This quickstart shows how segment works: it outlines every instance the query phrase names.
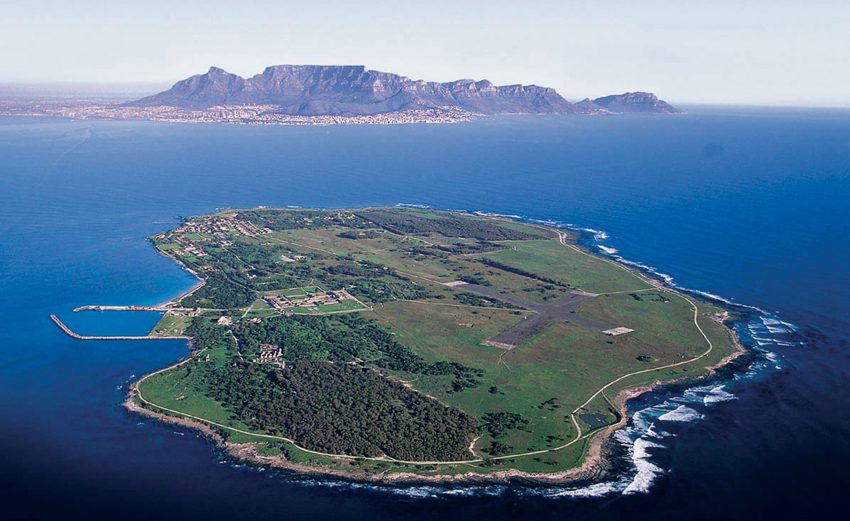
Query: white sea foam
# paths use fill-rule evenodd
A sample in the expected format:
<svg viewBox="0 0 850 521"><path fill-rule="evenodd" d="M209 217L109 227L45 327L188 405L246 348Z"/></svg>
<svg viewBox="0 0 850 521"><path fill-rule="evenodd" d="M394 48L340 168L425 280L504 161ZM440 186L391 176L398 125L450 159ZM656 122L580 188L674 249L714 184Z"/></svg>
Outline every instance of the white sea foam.
<svg viewBox="0 0 850 521"><path fill-rule="evenodd" d="M734 303L730 300L716 294L705 291L697 290L691 290L698 294L713 300L725 302L730 303Z"/></svg>
<svg viewBox="0 0 850 521"><path fill-rule="evenodd" d="M681 405L673 410L658 417L658 419L662 421L683 422L688 422L704 418L704 415L695 410L684 405Z"/></svg>
<svg viewBox="0 0 850 521"><path fill-rule="evenodd" d="M725 402L737 399L737 396L725 390L725 385L721 385L713 388L703 399L703 403L708 406L712 404Z"/></svg>
<svg viewBox="0 0 850 521"><path fill-rule="evenodd" d="M516 219L521 219L521 216L513 214L506 214L491 212L479 211L475 211L474 214L479 216L490 217L496 217Z"/></svg>
<svg viewBox="0 0 850 521"><path fill-rule="evenodd" d="M648 438L661 439L672 436L671 434L665 431L661 430L661 431L657 430L655 425L653 423L645 432L644 436Z"/></svg>
<svg viewBox="0 0 850 521"><path fill-rule="evenodd" d="M619 482L599 482L583 487L571 489L564 489L551 491L545 496L550 497L569 497L580 498L603 497L623 490L623 483Z"/></svg>
<svg viewBox="0 0 850 521"><path fill-rule="evenodd" d="M798 329L795 325L780 319L772 315L762 315L761 320L766 329L772 333L796 333Z"/></svg>
<svg viewBox="0 0 850 521"><path fill-rule="evenodd" d="M670 284L672 284L673 280L674 280L672 276L670 275L659 272L656 271L655 274L662 279L665 283Z"/></svg>
<svg viewBox="0 0 850 521"><path fill-rule="evenodd" d="M411 486L364 483L330 479L318 479L297 475L286 474L285 479L290 482L309 487L324 487L357 490L368 490L406 497L414 498L463 497L498 496L503 495L509 488L503 485L440 485L436 486L426 485L415 485ZM534 492L540 489L527 489Z"/></svg>
<svg viewBox="0 0 850 521"><path fill-rule="evenodd" d="M609 255L617 254L618 250L617 249L609 247L602 245L597 245L598 248L603 252Z"/></svg>
<svg viewBox="0 0 850 521"><path fill-rule="evenodd" d="M651 455L648 449L653 448L662 448L662 445L638 437L634 442L632 448L632 461L637 471L629 484L623 491L624 495L647 492L656 478L664 472L662 468L656 465L650 461Z"/></svg>
<svg viewBox="0 0 850 521"><path fill-rule="evenodd" d="M566 222L563 226L574 231L588 233L592 235L596 241L600 241L608 239L609 235L605 231L591 228L587 227L582 227L574 225Z"/></svg>

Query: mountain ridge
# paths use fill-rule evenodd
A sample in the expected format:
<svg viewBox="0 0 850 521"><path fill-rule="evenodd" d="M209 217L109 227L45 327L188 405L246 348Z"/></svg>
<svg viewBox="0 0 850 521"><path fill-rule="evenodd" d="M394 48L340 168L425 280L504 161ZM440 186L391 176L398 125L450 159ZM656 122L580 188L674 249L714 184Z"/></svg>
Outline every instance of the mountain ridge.
<svg viewBox="0 0 850 521"><path fill-rule="evenodd" d="M303 116L335 115L344 116L370 115L419 109L458 109L477 114L594 114L622 112L645 112L674 113L679 111L650 93L638 92L570 103L554 89L535 85L514 84L498 86L487 80L462 79L443 83L415 80L396 74L367 69L362 65L277 65L267 67L261 73L245 78L213 66L206 72L179 81L166 91L124 104L128 107L148 107L167 106L190 110L202 110L220 106L270 106L269 113Z"/></svg>

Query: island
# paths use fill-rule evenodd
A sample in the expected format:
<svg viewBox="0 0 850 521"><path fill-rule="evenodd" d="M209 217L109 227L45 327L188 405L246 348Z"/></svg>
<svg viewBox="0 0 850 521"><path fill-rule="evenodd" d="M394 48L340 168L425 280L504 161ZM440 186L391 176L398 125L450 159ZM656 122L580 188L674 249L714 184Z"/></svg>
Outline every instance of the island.
<svg viewBox="0 0 850 521"><path fill-rule="evenodd" d="M174 365L146 375L133 384L125 405L135 412L202 431L236 458L261 465L363 480L400 481L478 481L520 479L553 482L592 478L605 470L605 442L625 421L625 400L660 384L704 377L741 352L725 308L677 290L613 260L593 254L579 245L577 232L491 215L417 208L275 209L260 207L189 218L180 227L149 238L159 252L184 266L200 280L196 288L161 306L136 310L162 310L164 315L148 336L131 338L189 338L190 355ZM108 311L125 307L88 306L79 309Z"/></svg>
<svg viewBox="0 0 850 521"><path fill-rule="evenodd" d="M42 115L81 119L136 119L169 122L192 122L258 125L410 124L415 123L459 123L482 117L496 115L594 115L632 113L677 114L682 111L648 92L631 92L570 103L553 88L518 84L498 86L487 80L464 79L447 82L415 80L396 74L367 69L361 65L277 65L268 67L261 73L245 78L216 67L177 82L168 90L138 100L36 100L20 99L0 100L0 115L36 116Z"/></svg>

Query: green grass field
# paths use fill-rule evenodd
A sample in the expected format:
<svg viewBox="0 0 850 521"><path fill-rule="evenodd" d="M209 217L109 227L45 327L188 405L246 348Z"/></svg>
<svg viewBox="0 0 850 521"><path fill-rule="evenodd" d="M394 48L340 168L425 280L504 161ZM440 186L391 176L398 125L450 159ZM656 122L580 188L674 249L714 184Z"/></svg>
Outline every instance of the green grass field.
<svg viewBox="0 0 850 521"><path fill-rule="evenodd" d="M188 318L184 315L174 312L170 312L164 314L149 334L156 336L183 336L188 325Z"/></svg>

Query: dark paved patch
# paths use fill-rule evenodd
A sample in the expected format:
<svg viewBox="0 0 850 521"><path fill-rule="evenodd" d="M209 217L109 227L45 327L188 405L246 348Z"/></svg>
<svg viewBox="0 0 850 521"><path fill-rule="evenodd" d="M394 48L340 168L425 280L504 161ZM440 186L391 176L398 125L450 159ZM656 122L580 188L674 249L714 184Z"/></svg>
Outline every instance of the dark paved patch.
<svg viewBox="0 0 850 521"><path fill-rule="evenodd" d="M521 308L536 311L536 308L543 305L531 302L511 294L503 294L491 287L474 284L463 284L454 287L454 289L472 293L494 300L505 302Z"/></svg>
<svg viewBox="0 0 850 521"><path fill-rule="evenodd" d="M517 324L492 337L488 341L499 347L517 346L522 344L554 323L565 321L597 331L603 331L617 326L602 321L580 315L576 312L583 302L596 297L586 293L572 293L552 303L544 304L529 301L513 295L505 295L490 287L473 284L465 284L454 288L459 290L466 291L492 299L498 300L534 312Z"/></svg>

